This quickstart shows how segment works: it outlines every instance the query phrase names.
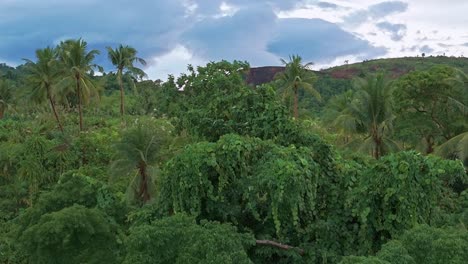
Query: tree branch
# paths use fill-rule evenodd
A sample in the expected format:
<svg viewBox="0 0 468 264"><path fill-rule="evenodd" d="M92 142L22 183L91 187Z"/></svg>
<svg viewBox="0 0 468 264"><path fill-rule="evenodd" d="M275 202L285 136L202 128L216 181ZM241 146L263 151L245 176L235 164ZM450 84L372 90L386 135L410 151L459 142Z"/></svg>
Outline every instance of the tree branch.
<svg viewBox="0 0 468 264"><path fill-rule="evenodd" d="M300 248L298 248L288 245L279 243L274 241L268 240L256 240L256 244L259 245L264 245L276 247L285 250L289 250L296 249L300 255L302 255L304 254L304 250Z"/></svg>

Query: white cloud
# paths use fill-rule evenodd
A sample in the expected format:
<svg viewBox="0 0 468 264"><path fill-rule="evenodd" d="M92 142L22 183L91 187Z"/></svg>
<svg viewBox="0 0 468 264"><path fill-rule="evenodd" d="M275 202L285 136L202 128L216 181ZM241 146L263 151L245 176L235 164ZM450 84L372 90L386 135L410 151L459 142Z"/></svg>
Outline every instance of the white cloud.
<svg viewBox="0 0 468 264"><path fill-rule="evenodd" d="M160 56L155 57L150 60L145 70L149 78L155 80L157 79L166 80L169 74L177 75L180 73L185 72L188 64L192 64L194 67L206 64L206 61L193 55L192 52L182 45L178 45L169 52Z"/></svg>

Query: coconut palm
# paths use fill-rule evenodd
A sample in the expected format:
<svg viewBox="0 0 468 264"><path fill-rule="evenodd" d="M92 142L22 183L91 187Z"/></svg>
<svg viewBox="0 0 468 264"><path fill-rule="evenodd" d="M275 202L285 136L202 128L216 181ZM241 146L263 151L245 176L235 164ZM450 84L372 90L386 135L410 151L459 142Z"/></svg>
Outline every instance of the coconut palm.
<svg viewBox="0 0 468 264"><path fill-rule="evenodd" d="M13 95L12 92L10 83L6 80L4 80L0 79L0 119L2 119L7 109L12 108Z"/></svg>
<svg viewBox="0 0 468 264"><path fill-rule="evenodd" d="M168 138L170 129L170 124L164 121L160 122L158 120L138 121L135 126L125 130L119 143L116 144L117 158L113 163L111 167L115 175L125 175L134 172L136 176L132 181L129 187L130 195L140 202L145 203L152 199L155 188L155 178L157 170L157 162L161 160L162 156L161 151Z"/></svg>
<svg viewBox="0 0 468 264"><path fill-rule="evenodd" d="M334 125L340 127L342 131L355 134L359 134L365 136L349 142L348 146L371 154L374 158L378 159L386 153L395 150L399 148L397 143L390 139L394 117L392 106L392 96L393 86L384 78L383 73L363 79L357 79L355 82L355 90L353 99L343 108L336 114Z"/></svg>
<svg viewBox="0 0 468 264"><path fill-rule="evenodd" d="M25 59L28 71L27 83L32 89L30 97L35 103L42 103L47 100L48 100L60 130L63 132L63 127L59 118L55 105L55 95L54 86L57 82L60 75L57 59L57 50L53 48L47 47L48 48L36 50L37 63L27 59Z"/></svg>
<svg viewBox="0 0 468 264"><path fill-rule="evenodd" d="M447 158L456 158L461 160L466 168L468 168L468 131L458 134L436 148L435 153L440 156ZM457 70L457 76L449 80L452 84L460 86L463 91L462 95L465 95L455 99L456 98L449 97L449 101L451 105L456 107L459 112L464 118L468 118L468 77L465 73L460 70ZM467 123L465 122L463 127L467 128Z"/></svg>
<svg viewBox="0 0 468 264"><path fill-rule="evenodd" d="M283 59L280 60L285 66L285 70L277 75L276 78L279 79L280 83L282 87L280 92L283 94L283 98L290 97L292 92L294 99L294 116L297 120L299 114L298 111L298 90L303 89L307 92L311 94L315 97L320 100L321 98L319 93L311 84L316 80L315 76L309 69L314 63L307 63L303 65L301 56L296 55L292 55L289 59L290 61L288 62Z"/></svg>
<svg viewBox="0 0 468 264"><path fill-rule="evenodd" d="M133 47L120 45L118 48L114 49L107 47L109 60L116 67L117 71L117 78L120 88L120 110L122 118L124 114L124 92L122 76L125 72L130 76L137 79L141 79L147 75L144 72L144 71L134 66L134 62L138 62L144 66L147 62L145 60L136 56L137 52Z"/></svg>
<svg viewBox="0 0 468 264"><path fill-rule="evenodd" d="M460 160L463 162L464 166L468 168L468 131L456 136L452 138L436 148L435 154L436 154L445 158L453 159L455 158Z"/></svg>
<svg viewBox="0 0 468 264"><path fill-rule="evenodd" d="M71 39L71 40L62 41L59 46L58 55L59 60L63 67L63 79L60 85L66 88L74 87L76 96L78 101L78 107L80 131L83 131L83 116L82 111L83 101L87 102L92 95L96 93L97 88L90 78L90 74L96 67L102 72L102 68L93 63L95 56L99 54L98 50L87 51L87 42L81 39L75 40Z"/></svg>
<svg viewBox="0 0 468 264"><path fill-rule="evenodd" d="M350 136L356 132L356 123L354 118L350 118L346 113L348 107L354 99L354 92L351 90L349 90L333 97L329 100L324 110L322 118L323 124L337 132L344 143L349 143Z"/></svg>

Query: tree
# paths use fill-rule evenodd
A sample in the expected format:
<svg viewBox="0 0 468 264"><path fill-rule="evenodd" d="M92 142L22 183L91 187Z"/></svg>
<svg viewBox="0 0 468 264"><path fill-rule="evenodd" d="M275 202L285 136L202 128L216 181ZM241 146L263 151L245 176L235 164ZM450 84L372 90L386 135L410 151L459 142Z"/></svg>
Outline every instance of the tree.
<svg viewBox="0 0 468 264"><path fill-rule="evenodd" d="M450 199L450 190L447 182L451 182L455 179L466 179L463 166L458 162L423 156L419 153L413 152L400 152L388 155L361 172L357 185L352 191L350 198L353 213L360 222L360 229L359 236L362 243L362 248L374 248L370 251L378 249L380 244L399 235L405 230L412 228L419 224L430 224L435 218L435 208L441 206L443 199L447 203L454 203Z"/></svg>
<svg viewBox="0 0 468 264"><path fill-rule="evenodd" d="M436 154L442 157L451 159L456 158L461 160L468 169L468 132L465 132L450 139L436 148L435 153Z"/></svg>
<svg viewBox="0 0 468 264"><path fill-rule="evenodd" d="M436 66L426 71L414 71L403 77L395 83L395 89L393 93L395 100L395 108L397 116L397 125L399 137L415 145L422 141L423 145L421 152L429 154L433 152L436 145L442 143L467 130L468 126L466 119L468 113L466 105L468 105L468 93L464 81L456 69L446 66Z"/></svg>
<svg viewBox="0 0 468 264"><path fill-rule="evenodd" d="M88 75L92 72L95 67L102 71L102 68L93 63L95 56L100 52L96 50L87 51L87 42L81 39L76 40L70 39L71 40L62 41L59 46L58 57L64 68L63 74L64 78L62 81L67 87L75 87L75 91L78 102L79 121L80 131L84 130L83 121L83 116L82 109L83 101L87 101L92 94L95 93L96 87Z"/></svg>
<svg viewBox="0 0 468 264"><path fill-rule="evenodd" d="M37 63L27 59L26 60L29 72L27 80L28 84L33 88L30 96L36 103L41 103L48 100L60 130L63 132L63 128L56 110L54 96L55 92L53 87L56 83L60 74L57 63L57 50L49 47L48 48L36 50Z"/></svg>
<svg viewBox="0 0 468 264"><path fill-rule="evenodd" d="M2 119L3 118L6 111L8 109L12 107L13 95L12 90L11 92L11 87L10 83L6 80L4 80L0 79L0 119Z"/></svg>
<svg viewBox="0 0 468 264"><path fill-rule="evenodd" d="M282 86L282 92L284 97L289 97L293 92L294 102L294 115L295 119L298 119L298 92L301 88L310 93L319 100L321 98L319 93L312 85L316 78L314 74L307 69L313 64L311 63L307 63L304 65L302 65L302 58L297 55L292 55L289 62L287 62L282 58L281 61L285 66L285 71L279 74L275 77L279 79Z"/></svg>
<svg viewBox="0 0 468 264"><path fill-rule="evenodd" d="M163 105L167 105L170 110L169 114L174 114L177 118L177 129L188 131L191 135L210 141L216 141L223 135L231 133L254 136L264 139L277 139L291 132L290 128L297 125L288 115L287 109L277 98L274 88L269 85L258 86L254 89L246 84L242 75L250 66L246 63L236 61L232 63L225 61L208 63L206 66L195 69L189 66L189 75L183 75L174 82L170 79L162 87L165 95L160 97ZM175 107L167 103L179 102L179 106ZM183 91L178 90L183 87Z"/></svg>
<svg viewBox="0 0 468 264"><path fill-rule="evenodd" d="M384 74L379 74L374 76L370 76L365 79L360 78L355 80L355 89L353 98L351 100L347 94L341 99L336 99L343 102L335 106L340 108L334 113L335 119L334 125L342 128L342 130L358 134L364 135L364 138L359 138L348 143L348 146L371 154L374 158L378 159L383 155L393 150L398 149L398 145L390 138L394 117L392 105L392 95L393 87L391 83L385 79ZM348 104L343 108L343 103Z"/></svg>
<svg viewBox="0 0 468 264"><path fill-rule="evenodd" d="M468 246L468 233L466 228L436 228L425 225L421 225L406 232L400 239L405 247L408 251L409 255L413 257L416 263L426 263L430 264L434 263L453 263L455 264L468 262L468 253L466 249Z"/></svg>
<svg viewBox="0 0 468 264"><path fill-rule="evenodd" d="M221 224L217 222L210 222L203 219L198 226L195 218L186 216L182 214L176 214L176 215L160 219L153 220L149 223L135 226L130 229L129 235L125 241L125 245L128 252L123 262L124 264L139 263L145 264L156 263L160 264L179 263L252 263L247 254L247 249L254 244L253 236L249 234L241 234L237 232L236 228L228 224Z"/></svg>
<svg viewBox="0 0 468 264"><path fill-rule="evenodd" d="M91 209L84 206L75 204L62 210L44 214L40 218L38 222L28 227L21 235L19 239L19 244L26 253L30 263L101 263L105 262L112 263L116 263L117 238L116 233L117 226L111 221L107 215L100 210L93 208Z"/></svg>
<svg viewBox="0 0 468 264"><path fill-rule="evenodd" d="M322 120L325 127L331 128L341 136L343 143L348 144L350 138L356 131L356 127L355 118L349 118L348 114L344 114L354 99L354 93L351 89L341 94L335 96L330 99L327 104L323 113Z"/></svg>
<svg viewBox="0 0 468 264"><path fill-rule="evenodd" d="M140 202L144 204L152 199L155 189L154 183L155 181L155 170L157 167L157 162L162 159L161 150L163 146L167 141L171 128L169 124L165 121L155 122L151 120L151 122L140 122L133 127L123 132L121 141L116 146L118 153L118 157L113 164L113 168L116 169L118 174L122 174L137 171L137 176L131 183L129 190L133 191L134 197Z"/></svg>
<svg viewBox="0 0 468 264"><path fill-rule="evenodd" d="M146 76L143 70L142 70L132 65L136 62L138 62L144 66L147 62L145 60L136 56L137 52L133 47L120 45L118 48L114 49L107 47L109 59L113 65L117 68L117 77L120 88L120 101L121 99L120 107L120 111L122 118L124 114L124 90L122 78L123 74L128 73L132 77L140 79Z"/></svg>

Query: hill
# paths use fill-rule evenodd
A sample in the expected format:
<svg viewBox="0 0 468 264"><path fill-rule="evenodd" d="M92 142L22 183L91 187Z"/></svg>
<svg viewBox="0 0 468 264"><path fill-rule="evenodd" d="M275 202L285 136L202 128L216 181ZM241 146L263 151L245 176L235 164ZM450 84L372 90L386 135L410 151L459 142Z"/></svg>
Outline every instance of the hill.
<svg viewBox="0 0 468 264"><path fill-rule="evenodd" d="M393 78L397 78L413 70L426 70L436 65L440 65L442 64L461 69L463 72L468 73L468 58L462 57L430 56L425 58L419 57L387 58L385 59L367 60L362 62L346 65L342 65L325 69L318 71L314 71L320 78L327 77L331 77L335 79L352 79L356 77L363 76L367 73L372 73L380 71L386 72ZM277 66L266 66L262 67L252 67L247 77L247 82L254 85L258 85L272 81L274 77L277 73L282 71L285 67Z"/></svg>
<svg viewBox="0 0 468 264"><path fill-rule="evenodd" d="M322 94L323 101L318 103L315 99L305 100L303 107L310 108L317 110L331 97L341 93L351 88L352 86L351 82L353 78L362 77L370 73L375 73L380 71L384 71L392 78L397 78L409 72L416 70L427 70L436 65L446 65L458 68L468 74L468 58L462 57L431 56L427 57L413 57L393 58L370 60L352 64L333 67L318 71L314 71L318 77L314 87ZM272 81L277 73L282 71L285 67L271 66L264 67L253 67L247 75L246 79L249 84L258 85ZM301 98L304 98L304 95L300 94Z"/></svg>
<svg viewBox="0 0 468 264"><path fill-rule="evenodd" d="M462 57L454 57L438 56L436 57L430 56L428 57L413 57L395 58L371 60L361 62L348 65L343 65L322 70L323 73L328 74L335 78L347 79L362 75L371 72L384 71L388 73L391 77L396 78L409 72L415 70L426 70L436 65L446 65L458 68L468 74L468 58Z"/></svg>

